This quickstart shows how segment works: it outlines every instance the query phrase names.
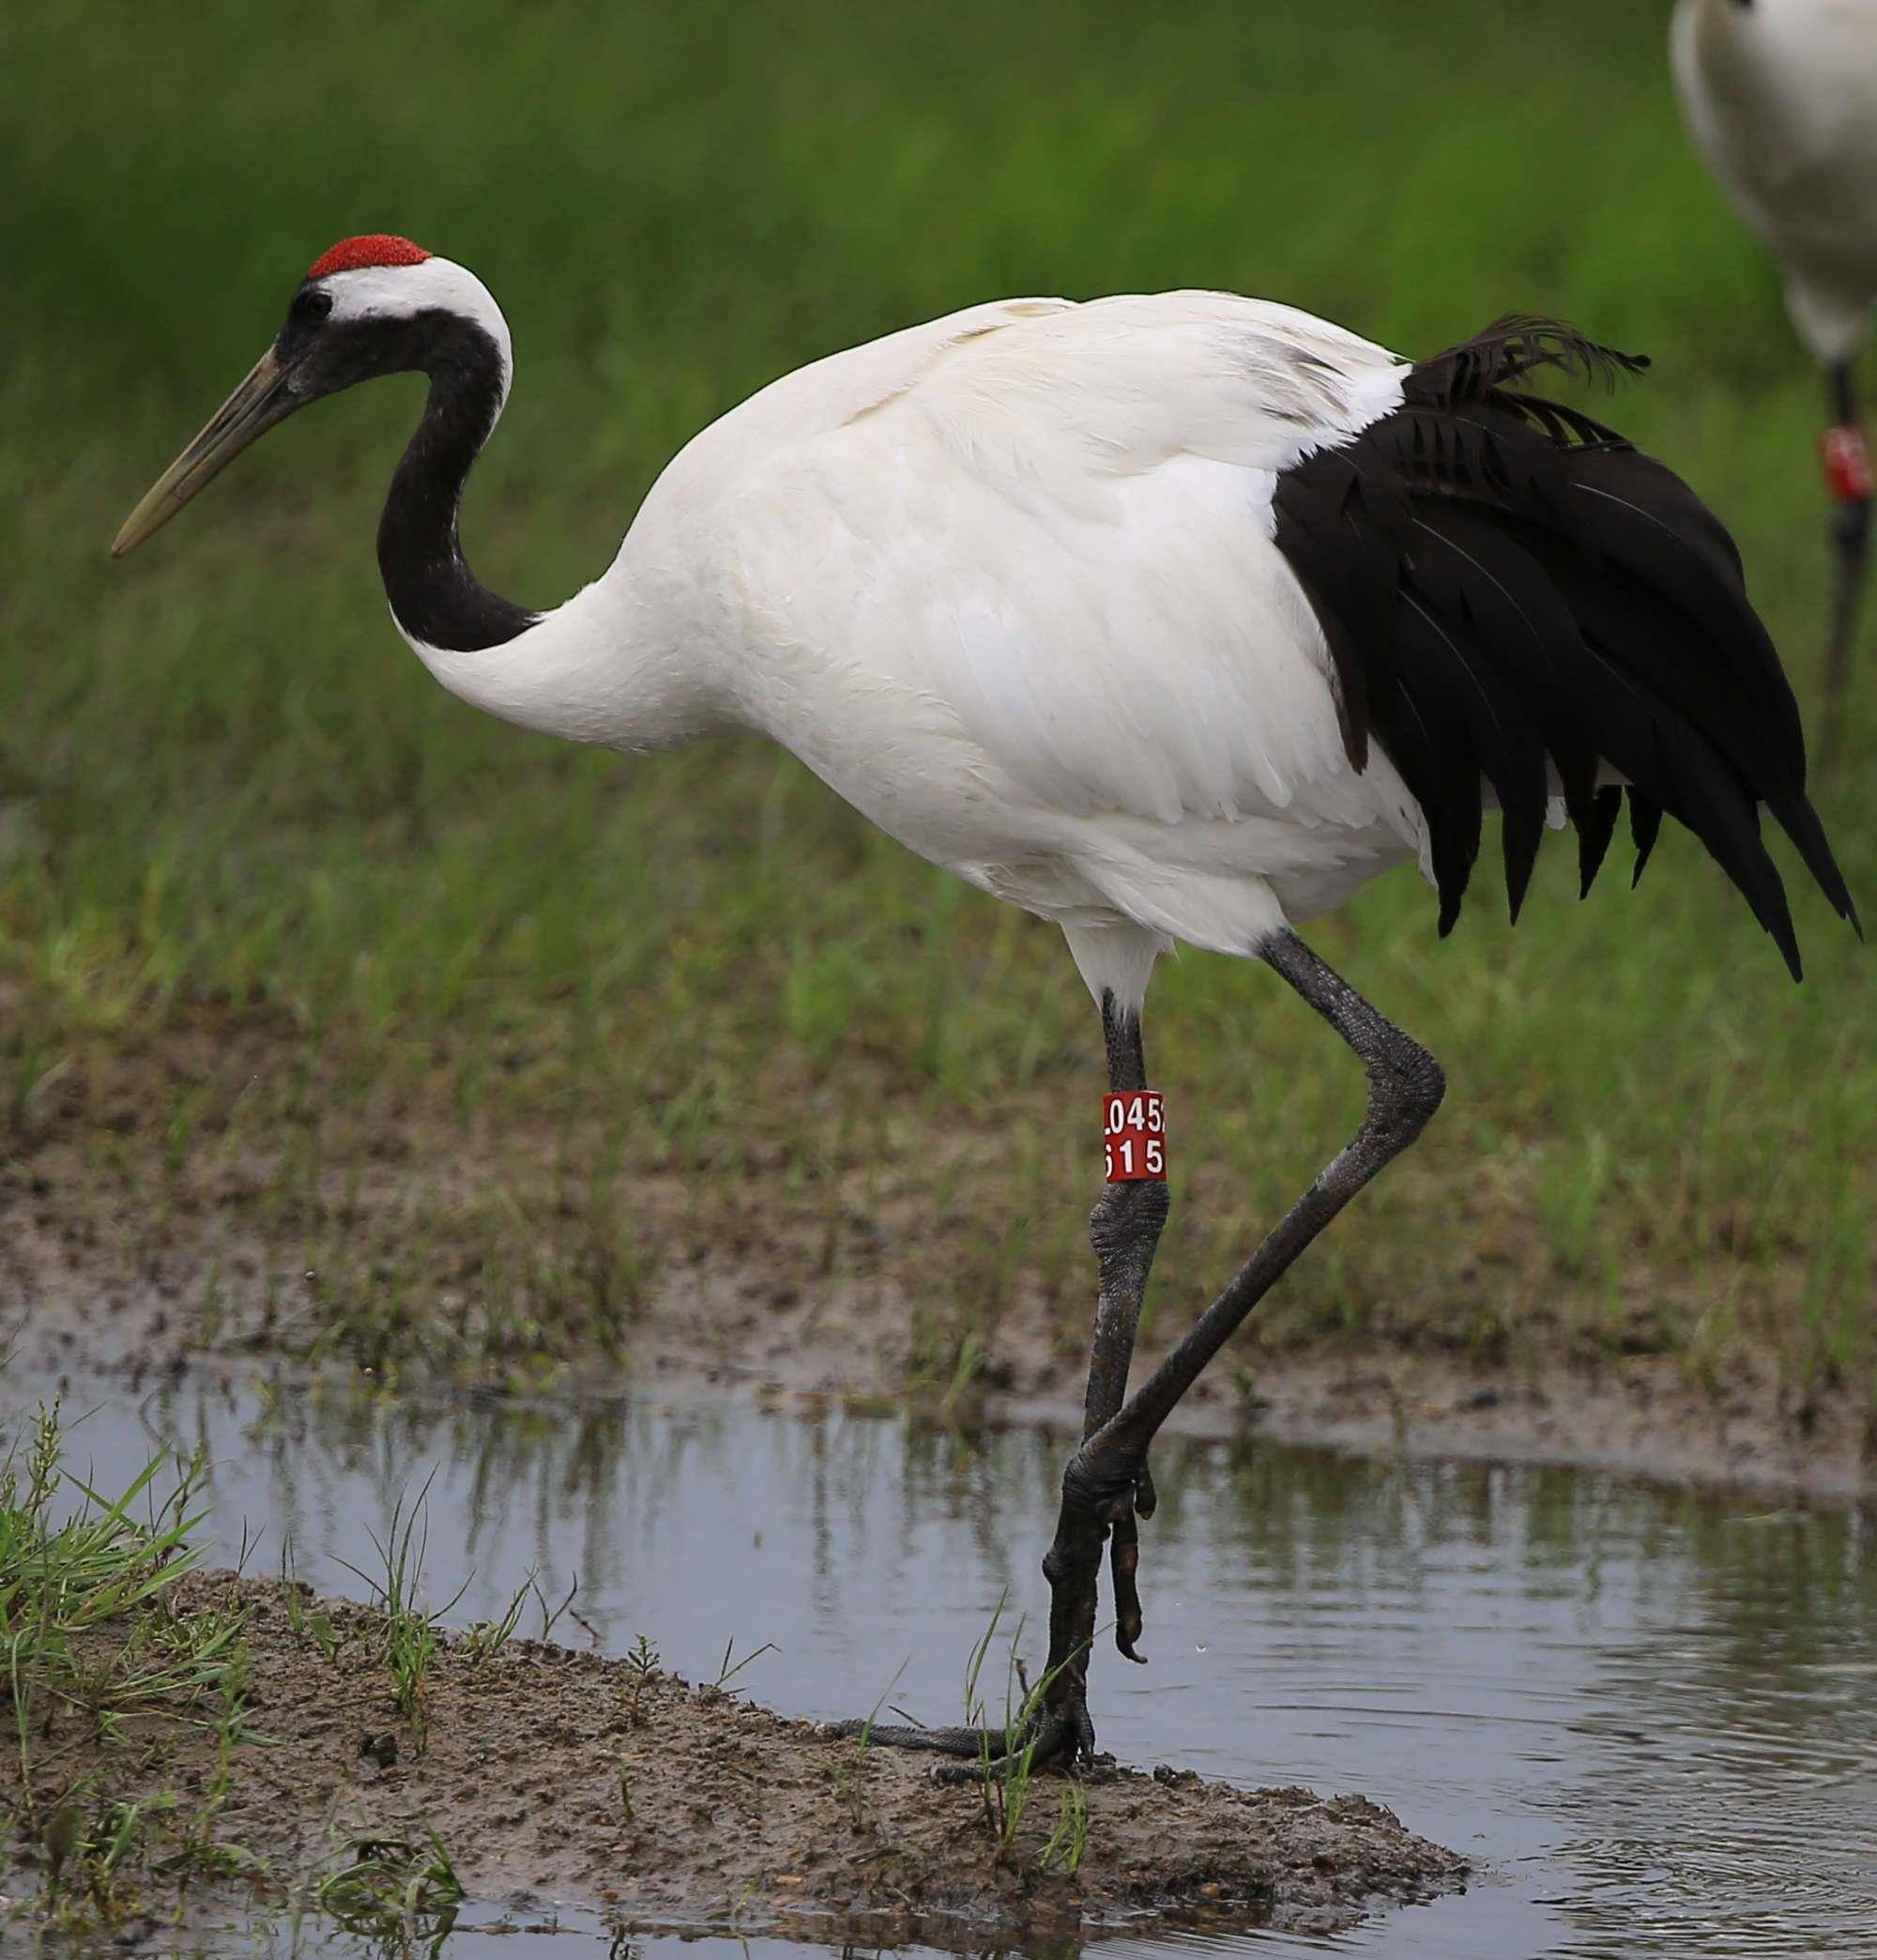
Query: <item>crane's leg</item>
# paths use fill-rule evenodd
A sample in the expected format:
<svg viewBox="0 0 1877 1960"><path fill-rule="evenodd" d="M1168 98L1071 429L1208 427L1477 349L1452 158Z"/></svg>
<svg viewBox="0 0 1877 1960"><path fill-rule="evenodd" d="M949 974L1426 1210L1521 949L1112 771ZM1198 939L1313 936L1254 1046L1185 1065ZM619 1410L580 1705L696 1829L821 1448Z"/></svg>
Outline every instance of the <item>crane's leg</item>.
<svg viewBox="0 0 1877 1960"><path fill-rule="evenodd" d="M1092 1753L1093 1732L1087 1709L1086 1677L1103 1546L1116 1520L1136 1500L1150 1445L1171 1411L1215 1355L1308 1246L1371 1179L1417 1138L1442 1101L1445 1080L1435 1058L1387 1020L1288 929L1264 942L1256 951L1351 1047L1366 1068L1368 1107L1352 1141L1335 1156L1181 1341L1116 1413L1084 1439L1064 1472L1057 1532L1042 1567L1051 1593L1049 1650L1040 1719L1026 1740L1036 1762L1084 1757ZM875 1741L957 1755L1000 1755L1004 1738L966 1728L934 1730L871 1728ZM1116 1375L1098 1328L1097 1361L1105 1393ZM856 1734L862 1724L845 1723L839 1729Z"/></svg>
<svg viewBox="0 0 1877 1960"><path fill-rule="evenodd" d="M1098 1272L1098 1295L1085 1401L1083 1442L1106 1426L1122 1406L1149 1275L1168 1209L1168 1189L1164 1178L1106 1182L1091 1216L1090 1232ZM1131 1660L1143 1625L1137 1582L1137 1516L1151 1517L1156 1503L1145 1460L1126 1492L1108 1504L1105 1530L1110 1533L1118 1648ZM1119 1005L1110 990L1101 1000L1109 1091L1123 1095L1148 1088L1140 1015ZM1008 1738L969 1728L918 1729L893 1725L870 1727L870 1739L893 1746L969 1757L1001 1756ZM1076 1734L1046 1722L1036 1738L1035 1759L1092 1752L1092 1731ZM1074 1666L1085 1677L1089 1646L1092 1644L1096 1599L1092 1585L1080 1603ZM835 1726L856 1734L864 1724L847 1723ZM1076 1707L1086 1709L1085 1693Z"/></svg>
<svg viewBox="0 0 1877 1960"><path fill-rule="evenodd" d="M1106 1183L1091 1217L1091 1240L1097 1263L1098 1298L1085 1401L1084 1442L1117 1415L1124 1401L1135 1342L1152 1265L1170 1202L1165 1178ZM1152 1517L1157 1500L1145 1461L1130 1492L1112 1508L1110 1551L1118 1649L1130 1660L1144 1660L1134 1650L1143 1627L1137 1580L1138 1556L1137 1517ZM1110 1092L1122 1094L1148 1088L1139 1012L1119 1007L1111 992L1103 994L1102 1013ZM1092 1617L1083 1646L1093 1640Z"/></svg>
<svg viewBox="0 0 1877 1960"><path fill-rule="evenodd" d="M1258 952L1342 1037L1366 1065L1369 1087L1368 1107L1352 1141L1332 1160L1187 1334L1118 1412L1082 1444L1065 1471L1056 1536L1043 1567L1051 1590L1050 1639L1043 1734L1083 1754L1092 1743L1084 1680L1102 1543L1118 1506L1125 1506L1143 1470L1148 1446L1192 1383L1291 1264L1372 1177L1414 1141L1440 1104L1445 1084L1441 1067L1428 1053L1384 1018L1289 930L1274 935Z"/></svg>
<svg viewBox="0 0 1877 1960"><path fill-rule="evenodd" d="M1832 536L1837 560L1837 580L1825 667L1820 768L1830 768L1839 739L1840 706L1869 554L1872 512L1872 487L1869 454L1859 419L1854 363L1849 360L1834 364L1829 372L1830 407L1835 421L1824 437L1827 487L1833 498Z"/></svg>

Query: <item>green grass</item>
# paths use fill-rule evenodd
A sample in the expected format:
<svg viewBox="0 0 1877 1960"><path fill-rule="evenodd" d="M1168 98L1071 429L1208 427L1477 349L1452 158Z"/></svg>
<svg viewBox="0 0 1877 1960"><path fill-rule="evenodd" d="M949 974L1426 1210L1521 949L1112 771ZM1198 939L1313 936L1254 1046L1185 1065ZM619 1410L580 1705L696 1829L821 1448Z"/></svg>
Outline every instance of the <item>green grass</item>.
<svg viewBox="0 0 1877 1960"><path fill-rule="evenodd" d="M985 1630L970 1650L965 1679L965 1727L978 1731L981 1740L977 1773L985 1831L992 1843L994 1860L1015 1870L1029 1863L1044 1875L1058 1867L1074 1876L1086 1854L1090 1817L1079 1778L1072 1778L1060 1795L1056 1826L1039 1845L1022 1845L1022 1826L1037 1790L1035 1756L1048 1692L1061 1667L1072 1664L1077 1654L1044 1674L1032 1687L1018 1653L1026 1623L1020 1616L1010 1637L1006 1653L1003 1707L1000 1721L991 1721L981 1688L983 1669L1001 1623L1008 1599L1000 1599Z"/></svg>
<svg viewBox="0 0 1877 1960"><path fill-rule="evenodd" d="M433 1830L419 1840L390 1837L374 1838L349 1847L312 1886L312 1906L345 1931L374 1941L387 1955L441 1954L465 1894L450 1852Z"/></svg>
<svg viewBox="0 0 1877 1960"><path fill-rule="evenodd" d="M423 1699L431 1665L439 1645L438 1626L467 1588L467 1579L441 1607L431 1609L424 1597L424 1569L427 1547L427 1478L414 1499L404 1491L395 1499L384 1538L370 1533L377 1557L377 1570L369 1573L348 1564L345 1568L367 1587L367 1598L383 1616L382 1659L392 1679L394 1710L410 1723L414 1742L421 1748L424 1731Z"/></svg>
<svg viewBox="0 0 1877 1960"><path fill-rule="evenodd" d="M145 1907L145 1884L159 1859L173 1884L245 1870L245 1853L218 1836L215 1821L229 1790L231 1752L250 1738L244 1615L237 1611L179 1607L172 1587L198 1560L192 1539L205 1465L157 1455L120 1495L98 1494L67 1466L68 1438L57 1404L39 1406L36 1420L14 1433L0 1467L0 1697L10 1734L9 1761L0 1782L1 1857L40 1869L31 1910L41 1925L70 1931L114 1924ZM150 1730L179 1722L210 1730L219 1742L212 1770L186 1791L148 1773ZM97 1775L95 1744L111 1744L128 1767L117 1779Z"/></svg>
<svg viewBox="0 0 1877 1960"><path fill-rule="evenodd" d="M198 1564L204 1462L158 1453L118 1495L95 1493L71 1467L73 1439L55 1402L15 1426L0 1457L0 1702L8 1738L0 1769L0 1869L8 1873L0 1923L24 1931L114 1935L128 1924L186 1918L191 1892L206 1881L245 1881L257 1911L319 1914L351 1932L431 1937L446 1931L464 1891L436 1831L353 1840L308 1877L290 1886L228 1834L228 1812L238 1777L274 1744L250 1710L267 1699L252 1680L251 1610L177 1588ZM421 1599L422 1493L393 1508L372 1606L339 1630L293 1581L284 1552L281 1589L288 1639L337 1662L343 1646L359 1645L413 1745L423 1745L423 1688L439 1643ZM526 1587L500 1624L468 1630L459 1648L472 1668L498 1654L518 1620ZM358 1712L358 1690L334 1672L335 1706ZM174 1757L165 1745L194 1731L209 1745Z"/></svg>
<svg viewBox="0 0 1877 1960"><path fill-rule="evenodd" d="M779 371L883 329L995 294L1219 284L1297 301L1410 350L1431 350L1514 306L1555 310L1659 364L1613 411L1726 516L1808 702L1824 619L1824 528L1811 452L1819 388L1782 320L1773 274L1691 160L1668 100L1662 9L1609 0L1543 14L1381 0L1347 22L1277 5L1181 10L1095 5L617 8L333 6L260 20L227 2L131 12L93 2L14 13L0 30L0 99L15 188L0 204L8 530L0 625L0 1099L22 1175L59 1148L64 1202L128 1262L175 1206L227 1200L252 1236L300 1248L317 1278L296 1334L377 1368L629 1355L633 1310L685 1233L636 1197L648 1171L685 1190L687 1222L714 1236L757 1205L900 1204L945 1255L886 1263L911 1297L918 1371L940 1391L994 1354L1000 1307L1030 1287L1082 1326L1099 1054L1089 1007L1053 931L955 886L871 832L787 758L750 743L628 763L482 722L431 683L389 629L369 548L377 501L418 398L414 382L368 390L296 421L128 565L103 559L117 520L270 336L302 266L341 233L399 228L478 268L504 302L518 341L519 388L465 514L469 551L495 586L548 604L599 572L658 467L696 426ZM1414 1165L1384 1181L1270 1307L1268 1342L1375 1335L1509 1354L1665 1348L1715 1373L1745 1347L1770 1347L1795 1386L1871 1392L1877 1081L1869 963L1809 893L1796 900L1811 976L1801 990L1690 839L1669 838L1638 895L1616 877L1581 907L1557 849L1513 935L1483 874L1460 931L1437 944L1430 895L1397 872L1314 937L1449 1065L1452 1094ZM1174 1117L1176 1202L1154 1312L1184 1317L1353 1123L1360 1073L1268 980L1231 961L1189 956L1156 981L1149 1036ZM1842 777L1821 799L1854 888L1873 903L1877 799L1860 758L1877 722L1867 656ZM803 1286L845 1273L833 1224ZM209 1270L196 1309L212 1337L222 1281Z"/></svg>

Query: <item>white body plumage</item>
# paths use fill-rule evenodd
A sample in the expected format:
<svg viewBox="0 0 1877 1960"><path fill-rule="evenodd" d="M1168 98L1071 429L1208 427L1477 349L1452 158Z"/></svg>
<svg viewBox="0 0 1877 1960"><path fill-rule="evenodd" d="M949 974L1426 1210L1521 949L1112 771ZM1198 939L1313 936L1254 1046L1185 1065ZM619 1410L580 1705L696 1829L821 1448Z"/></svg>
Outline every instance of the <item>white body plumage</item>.
<svg viewBox="0 0 1877 1960"><path fill-rule="evenodd" d="M447 687L504 719L579 741L637 751L717 727L742 726L776 739L869 819L921 855L1063 926L1089 986L1137 1004L1156 953L1173 940L1244 954L1276 926L1335 907L1369 875L1422 850L1422 815L1384 754L1357 773L1345 751L1323 633L1272 535L1275 473L1399 406L1403 363L1382 349L1296 310L1227 295L1178 293L1081 303L1039 299L983 305L816 362L777 381L699 434L663 472L605 575L512 641L471 653L411 643Z"/></svg>
<svg viewBox="0 0 1877 1960"><path fill-rule="evenodd" d="M465 700L522 727L632 752L737 727L777 740L876 824L923 856L1063 927L1090 989L1124 1015L1138 1007L1156 956L1175 942L1251 956L1392 864L1416 857L1439 891L1441 930L1456 921L1494 804L1515 917L1547 822L1574 824L1587 890L1626 801L1640 869L1665 814L1700 835L1797 972L1799 953L1779 873L1762 844L1758 811L1769 809L1844 916L1852 903L1808 802L1797 705L1747 594L1732 541L1686 484L1586 415L1523 387L1534 370L1638 366L1549 321L1511 318L1417 365L1296 309L1213 292L990 302L815 362L762 390L688 443L652 487L607 573L545 615L489 591L463 559L457 523L464 486L507 401L514 372L510 329L481 280L404 238L378 233L342 240L310 268L268 352L127 519L114 552L148 537L250 442L307 403L386 373L423 371L431 390L386 498L376 548L394 622L437 677Z"/></svg>

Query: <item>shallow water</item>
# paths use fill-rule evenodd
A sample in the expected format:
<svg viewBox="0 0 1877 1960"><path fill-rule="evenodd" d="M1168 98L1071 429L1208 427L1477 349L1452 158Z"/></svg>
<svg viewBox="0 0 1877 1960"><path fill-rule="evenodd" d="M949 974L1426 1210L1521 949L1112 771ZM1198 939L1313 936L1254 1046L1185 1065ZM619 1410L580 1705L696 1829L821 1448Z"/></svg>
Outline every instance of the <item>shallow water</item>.
<svg viewBox="0 0 1877 1960"><path fill-rule="evenodd" d="M1333 1939L1261 1936L1105 1942L1113 1956L1224 1952L1518 1960L1518 1956L1877 1955L1877 1576L1867 1513L1788 1509L1557 1470L1375 1462L1272 1445L1166 1445L1155 1457L1162 1508L1142 1533L1149 1668L1098 1652L1092 1695L1103 1745L1132 1763L1169 1762L1236 1781L1363 1791L1479 1866L1467 1895L1386 1915ZM555 1637L622 1652L643 1632L676 1672L703 1679L769 1641L737 1683L783 1712L828 1718L866 1713L880 1696L931 1723L960 1719L963 1665L1001 1596L1034 1610L1063 1445L1027 1431L968 1438L841 1414L809 1421L716 1403L609 1403L575 1411L358 1401L188 1385L137 1402L102 1400L73 1432L69 1461L100 1490L127 1485L157 1443L206 1449L217 1561L271 1573L290 1539L298 1573L321 1589L362 1595L394 1506L424 1492L430 1594L455 1625L499 1615L530 1569L554 1605L579 1581ZM536 1912L520 1952L606 1955L614 1936L574 1912L552 1934ZM447 1942L450 1956L518 1952L491 1909ZM679 1941L633 1936L620 1955L684 1952ZM341 1938L298 1952L367 1952Z"/></svg>

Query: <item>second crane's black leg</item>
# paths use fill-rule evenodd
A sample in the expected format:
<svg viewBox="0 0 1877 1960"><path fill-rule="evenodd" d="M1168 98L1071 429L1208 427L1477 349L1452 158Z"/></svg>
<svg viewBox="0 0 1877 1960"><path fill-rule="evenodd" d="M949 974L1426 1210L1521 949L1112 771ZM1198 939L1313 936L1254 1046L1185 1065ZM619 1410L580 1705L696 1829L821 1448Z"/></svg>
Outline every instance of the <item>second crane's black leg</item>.
<svg viewBox="0 0 1877 1960"><path fill-rule="evenodd" d="M1868 458L1864 449L1853 361L1834 363L1829 372L1829 397L1834 424L1824 440L1847 445L1842 456L1827 458L1827 482L1834 500L1832 536L1837 566L1831 627L1826 654L1820 765L1830 766L1839 740L1840 707L1869 556L1872 518L1872 498Z"/></svg>
<svg viewBox="0 0 1877 1960"><path fill-rule="evenodd" d="M1065 1470L1057 1532L1043 1569L1051 1587L1051 1632L1045 1718L1052 1733L1084 1739L1089 1733L1083 1672L1076 1662L1086 1654L1103 1540L1117 1506L1126 1504L1145 1465L1147 1449L1165 1420L1208 1363L1301 1254L1367 1182L1414 1141L1439 1106L1445 1083L1433 1057L1388 1021L1292 934L1285 930L1262 944L1259 954L1340 1034L1366 1065L1369 1086L1368 1107L1354 1138L1328 1165L1187 1334L1112 1417L1084 1442Z"/></svg>

